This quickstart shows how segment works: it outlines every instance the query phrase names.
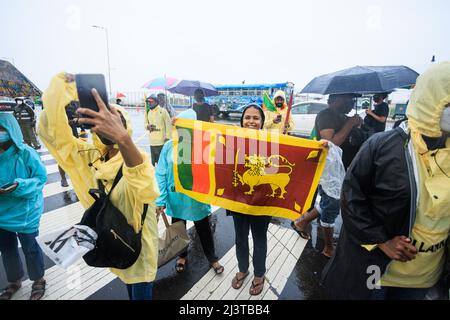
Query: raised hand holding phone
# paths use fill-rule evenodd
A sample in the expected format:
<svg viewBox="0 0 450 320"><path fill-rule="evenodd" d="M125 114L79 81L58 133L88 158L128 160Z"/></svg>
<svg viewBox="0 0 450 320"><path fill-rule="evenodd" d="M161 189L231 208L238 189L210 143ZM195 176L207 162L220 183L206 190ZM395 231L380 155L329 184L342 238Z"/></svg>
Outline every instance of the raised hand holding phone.
<svg viewBox="0 0 450 320"><path fill-rule="evenodd" d="M92 131L116 143L129 137L127 130L124 126L119 112L114 108L109 109L98 93L96 89L92 89L92 94L95 100L99 110L98 113L90 108L78 108L77 112L84 117L79 119L78 123L82 125L89 125Z"/></svg>
<svg viewBox="0 0 450 320"><path fill-rule="evenodd" d="M92 89L96 89L98 93L105 105L108 110L109 108L108 101L108 97L106 89L106 85L104 75L100 74L76 74L75 79L79 101L80 103L80 107L90 109L94 111L99 112L99 108L94 97L92 93ZM87 123L85 128L91 128L91 124ZM87 115L81 115L84 117L90 117Z"/></svg>

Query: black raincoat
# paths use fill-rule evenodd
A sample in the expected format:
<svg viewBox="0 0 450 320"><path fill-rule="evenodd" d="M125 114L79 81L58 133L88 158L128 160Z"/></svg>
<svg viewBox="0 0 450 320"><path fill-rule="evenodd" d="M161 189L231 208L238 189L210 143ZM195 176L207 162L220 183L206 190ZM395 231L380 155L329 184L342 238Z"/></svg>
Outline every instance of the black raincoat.
<svg viewBox="0 0 450 320"><path fill-rule="evenodd" d="M329 299L368 299L371 292L367 285L369 278L374 274L372 265L378 267L380 271L380 276L385 272L387 264L391 261L379 248L369 251L360 245L367 244L381 244L394 237L402 235L409 236L411 211L415 213L415 185L412 167L407 164L410 159L407 149L408 136L400 127L390 131L376 134L363 145L350 166L344 179L341 196L341 209L343 224L335 254L326 266L322 275L322 284Z"/></svg>

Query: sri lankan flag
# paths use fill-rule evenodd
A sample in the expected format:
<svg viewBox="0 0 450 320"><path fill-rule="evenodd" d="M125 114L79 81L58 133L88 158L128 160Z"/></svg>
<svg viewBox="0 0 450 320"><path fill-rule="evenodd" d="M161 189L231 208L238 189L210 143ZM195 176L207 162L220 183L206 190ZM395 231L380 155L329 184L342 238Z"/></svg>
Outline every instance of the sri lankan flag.
<svg viewBox="0 0 450 320"><path fill-rule="evenodd" d="M278 112L278 111L273 102L268 95L267 91L265 91L263 95L263 109L266 110L273 112Z"/></svg>
<svg viewBox="0 0 450 320"><path fill-rule="evenodd" d="M173 144L174 148L173 159L176 191L183 193L201 202L207 203L245 214L276 216L295 220L310 207L316 189L325 164L327 151L320 142L283 135L262 130L256 130L185 119L177 119L173 131Z"/></svg>

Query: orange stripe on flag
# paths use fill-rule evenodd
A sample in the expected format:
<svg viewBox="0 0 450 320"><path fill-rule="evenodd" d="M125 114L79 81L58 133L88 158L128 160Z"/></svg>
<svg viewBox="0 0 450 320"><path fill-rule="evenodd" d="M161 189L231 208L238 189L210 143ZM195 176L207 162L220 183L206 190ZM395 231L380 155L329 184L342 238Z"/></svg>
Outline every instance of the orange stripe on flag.
<svg viewBox="0 0 450 320"><path fill-rule="evenodd" d="M193 184L192 191L202 193L208 194L210 188L209 161L209 157L210 149L209 145L211 136L208 131L194 130L193 156L192 169L193 180Z"/></svg>

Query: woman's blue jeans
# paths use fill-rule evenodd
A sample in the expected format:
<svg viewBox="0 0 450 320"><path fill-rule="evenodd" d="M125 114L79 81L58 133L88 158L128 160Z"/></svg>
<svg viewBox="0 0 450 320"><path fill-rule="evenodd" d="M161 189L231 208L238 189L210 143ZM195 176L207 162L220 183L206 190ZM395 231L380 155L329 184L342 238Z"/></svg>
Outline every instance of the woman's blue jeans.
<svg viewBox="0 0 450 320"><path fill-rule="evenodd" d="M1 255L7 278L10 283L20 281L24 275L24 271L18 248L18 239L20 241L25 258L28 273L30 280L35 281L42 278L45 272L43 256L42 251L36 240L38 233L37 231L33 233L29 234L11 232L0 228L0 247Z"/></svg>
<svg viewBox="0 0 450 320"><path fill-rule="evenodd" d="M144 283L127 284L127 289L130 300L152 300L153 282L142 282Z"/></svg>

